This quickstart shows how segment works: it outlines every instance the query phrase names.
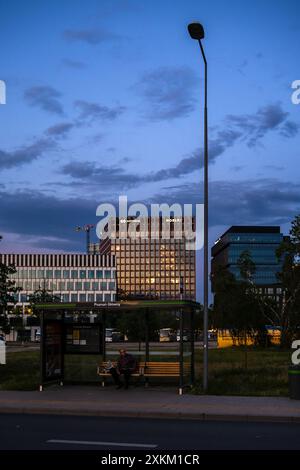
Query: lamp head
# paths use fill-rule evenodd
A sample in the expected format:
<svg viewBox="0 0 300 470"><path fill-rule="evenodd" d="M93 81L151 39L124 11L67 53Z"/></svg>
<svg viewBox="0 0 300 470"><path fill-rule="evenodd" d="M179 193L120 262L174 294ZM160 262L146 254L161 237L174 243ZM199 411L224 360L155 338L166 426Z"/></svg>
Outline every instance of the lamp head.
<svg viewBox="0 0 300 470"><path fill-rule="evenodd" d="M204 30L203 26L199 23L198 22L194 23L190 23L188 26L188 30L190 35L192 39L200 40L204 38L205 37Z"/></svg>

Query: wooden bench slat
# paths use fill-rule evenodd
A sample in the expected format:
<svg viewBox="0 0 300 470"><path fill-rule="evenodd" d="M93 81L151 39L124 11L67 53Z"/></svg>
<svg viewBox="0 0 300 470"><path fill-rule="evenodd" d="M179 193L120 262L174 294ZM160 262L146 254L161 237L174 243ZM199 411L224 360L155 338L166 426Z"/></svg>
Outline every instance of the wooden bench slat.
<svg viewBox="0 0 300 470"><path fill-rule="evenodd" d="M156 377L180 377L180 362L167 362L143 361L139 362L137 367L138 371L133 373L132 376ZM111 375L109 371L104 370L106 365L108 364L108 361L104 361L97 367L97 374L100 376L109 376ZM184 375L188 372L188 365L184 363L183 367L183 371Z"/></svg>

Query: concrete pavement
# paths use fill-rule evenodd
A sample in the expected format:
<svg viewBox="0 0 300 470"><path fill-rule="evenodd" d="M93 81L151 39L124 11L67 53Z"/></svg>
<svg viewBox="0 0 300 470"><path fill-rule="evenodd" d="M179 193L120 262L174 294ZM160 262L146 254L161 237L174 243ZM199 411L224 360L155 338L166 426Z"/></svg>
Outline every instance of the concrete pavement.
<svg viewBox="0 0 300 470"><path fill-rule="evenodd" d="M247 421L286 422L295 422L300 423L300 401L282 397L246 397L199 395L186 394L179 396L176 389L170 387L166 388L150 387L146 389L140 387L127 390L117 390L112 386L103 387L99 386L69 386L54 386L46 388L43 392L33 391L0 391L0 413L54 414L73 415L150 418L174 418L205 420Z"/></svg>

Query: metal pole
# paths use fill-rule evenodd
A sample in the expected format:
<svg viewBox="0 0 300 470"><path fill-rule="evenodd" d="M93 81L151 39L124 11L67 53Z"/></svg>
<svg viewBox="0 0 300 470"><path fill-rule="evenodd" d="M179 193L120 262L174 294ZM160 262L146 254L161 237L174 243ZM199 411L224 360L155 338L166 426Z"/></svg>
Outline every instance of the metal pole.
<svg viewBox="0 0 300 470"><path fill-rule="evenodd" d="M44 328L45 330L44 315L44 311L42 310L43 311L39 311L40 317L40 333L41 331L40 338L40 377L39 392L43 391L44 378L45 358L45 333Z"/></svg>
<svg viewBox="0 0 300 470"><path fill-rule="evenodd" d="M184 373L183 368L184 368L183 359L183 309L180 309L180 349L179 353L180 357L179 356L180 368L180 372L179 391L179 395L182 395L183 393L183 377Z"/></svg>
<svg viewBox="0 0 300 470"><path fill-rule="evenodd" d="M207 62L201 40L199 40L199 43L205 67L205 76L204 85L205 89L204 98L204 282L204 305L203 328L203 391L206 392L208 388L208 138L207 107Z"/></svg>
<svg viewBox="0 0 300 470"><path fill-rule="evenodd" d="M86 229L86 234L87 250L87 254L89 254L90 238L90 229L88 226Z"/></svg>
<svg viewBox="0 0 300 470"><path fill-rule="evenodd" d="M190 361L191 359L190 368L190 377L191 385L194 385L195 379L195 334L194 313L194 307L192 307L190 313L190 342L191 354Z"/></svg>

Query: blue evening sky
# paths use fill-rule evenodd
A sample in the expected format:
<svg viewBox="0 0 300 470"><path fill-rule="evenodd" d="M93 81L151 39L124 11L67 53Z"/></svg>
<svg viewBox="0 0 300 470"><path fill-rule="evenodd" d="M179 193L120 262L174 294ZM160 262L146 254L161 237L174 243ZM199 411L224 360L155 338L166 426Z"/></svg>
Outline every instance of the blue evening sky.
<svg viewBox="0 0 300 470"><path fill-rule="evenodd" d="M4 237L1 248L4 252L49 251L74 251L84 249L83 234L74 233L74 226L97 222L95 211L98 204L115 200L119 194L127 194L130 201L202 203L203 65L197 43L191 40L187 32L187 24L192 21L202 21L206 32L204 44L209 65L210 187L210 238L211 242L232 224L280 224L287 233L290 220L299 212L300 200L299 171L300 107L291 103L291 83L300 78L299 48L300 40L300 3L293 0L212 1L186 0L51 0L37 1L0 0L1 21L0 38L0 79L7 83L7 104L0 106L0 232Z"/></svg>

